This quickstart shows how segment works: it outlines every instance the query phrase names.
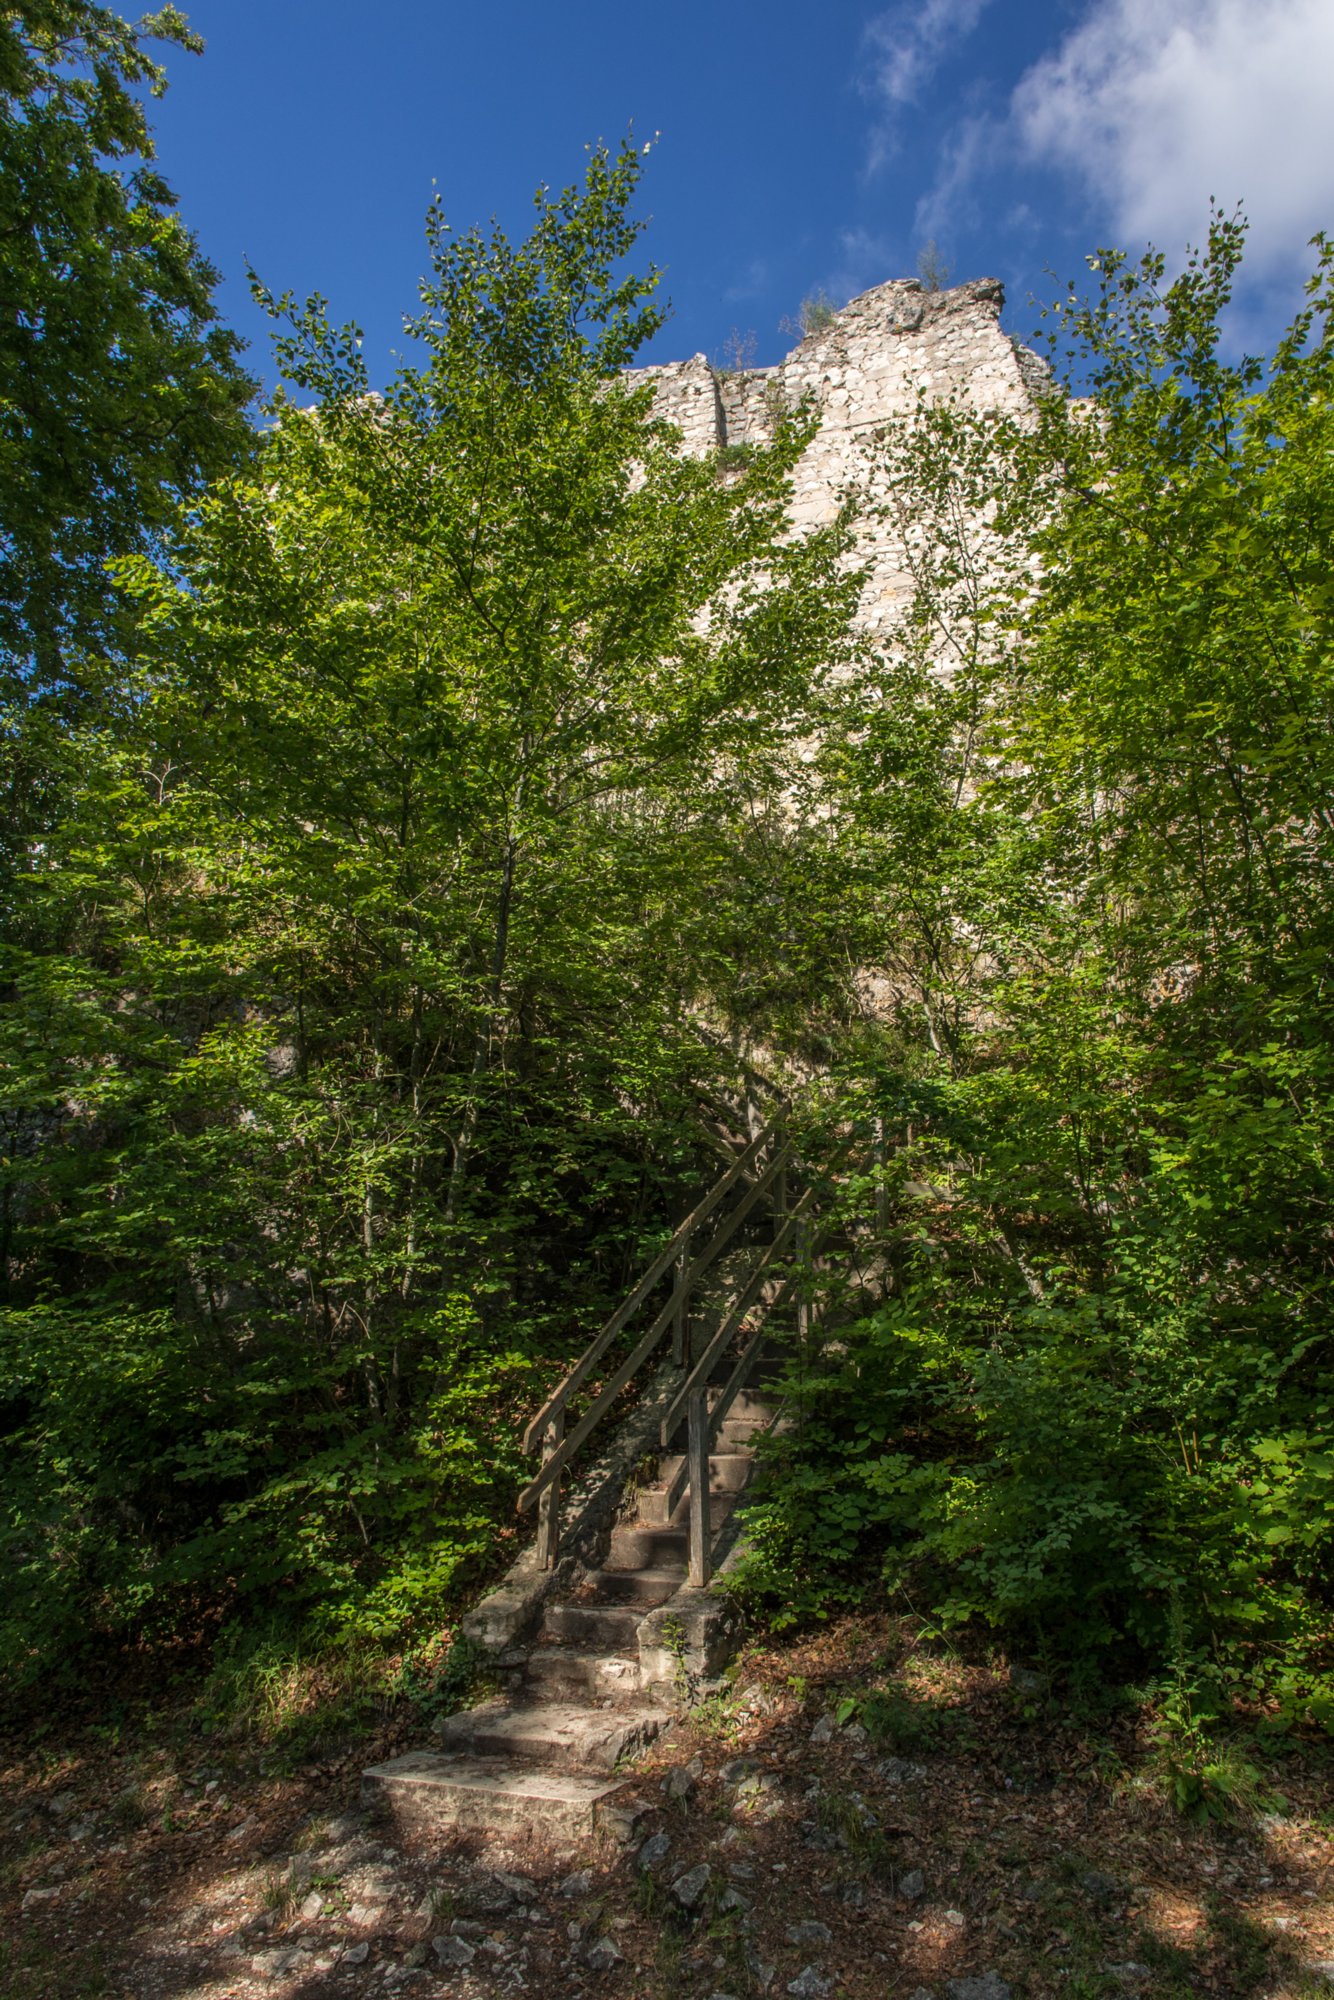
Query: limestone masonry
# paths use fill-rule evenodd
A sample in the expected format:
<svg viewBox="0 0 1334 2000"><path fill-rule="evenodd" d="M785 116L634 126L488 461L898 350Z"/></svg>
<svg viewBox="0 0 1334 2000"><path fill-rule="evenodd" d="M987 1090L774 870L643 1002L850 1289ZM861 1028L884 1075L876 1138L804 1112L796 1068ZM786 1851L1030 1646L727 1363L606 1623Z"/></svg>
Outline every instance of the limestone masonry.
<svg viewBox="0 0 1334 2000"><path fill-rule="evenodd" d="M889 421L911 415L923 393L932 400L964 399L976 407L1022 416L1048 375L1040 357L1018 346L999 327L1004 291L997 280L977 280L946 291L928 293L915 281L891 281L859 295L775 367L731 372L712 368L702 353L682 362L631 371L628 380L654 384L657 412L681 429L686 449L698 455L767 440L778 410L812 394L820 413L819 429L795 470L792 515L796 527L832 520L844 489L855 482L874 491L873 435ZM860 622L870 637L887 637L911 596L911 582L893 526L872 513L863 515L858 559L870 563Z"/></svg>

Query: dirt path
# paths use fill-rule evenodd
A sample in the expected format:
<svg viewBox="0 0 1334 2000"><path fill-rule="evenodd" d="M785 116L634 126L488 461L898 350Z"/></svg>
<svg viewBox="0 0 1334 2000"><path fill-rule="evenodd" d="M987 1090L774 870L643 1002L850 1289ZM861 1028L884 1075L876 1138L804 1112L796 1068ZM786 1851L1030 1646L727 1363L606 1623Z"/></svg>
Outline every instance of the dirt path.
<svg viewBox="0 0 1334 2000"><path fill-rule="evenodd" d="M11 1745L0 1778L0 1992L9 2000L316 2000L316 1996L569 1994L650 2000L793 1995L795 2000L979 1999L1213 1995L1294 2000L1334 1988L1334 1792L1318 1752L1295 1756L1273 1777L1283 1805L1231 1828L1179 1819L1146 1774L1148 1754L1129 1729L1094 1734L1058 1717L1029 1682L896 1647L890 1628L862 1620L803 1645L749 1657L729 1696L707 1703L634 1769L630 1795L642 1810L630 1844L569 1853L544 1845L539 1826L524 1843L408 1837L359 1808L360 1767L423 1737L413 1716L294 1776L263 1775L257 1745L199 1746L175 1719L109 1744L105 1730L34 1749ZM841 1703L887 1673L892 1692L867 1710L877 1741Z"/></svg>

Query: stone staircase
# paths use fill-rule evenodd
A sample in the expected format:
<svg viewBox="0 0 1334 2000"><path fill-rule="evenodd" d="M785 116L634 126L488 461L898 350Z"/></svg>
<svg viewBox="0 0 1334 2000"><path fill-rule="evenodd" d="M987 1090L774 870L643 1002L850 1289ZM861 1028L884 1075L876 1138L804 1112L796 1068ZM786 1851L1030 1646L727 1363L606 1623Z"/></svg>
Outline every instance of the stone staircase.
<svg viewBox="0 0 1334 2000"><path fill-rule="evenodd" d="M736 1541L756 1434L777 1421L770 1374L774 1327L804 1350L811 1336L818 1258L831 1237L822 1213L835 1168L816 1170L798 1157L781 1110L767 1126L747 1107L744 1121L714 1126L726 1165L524 1428L524 1446L541 1464L518 1497L519 1510L536 1516L536 1534L502 1583L470 1613L463 1630L495 1663L505 1694L436 1724L436 1743L365 1772L364 1795L410 1826L530 1832L568 1844L605 1827L626 1836L630 1813L622 1767L667 1730L679 1709L735 1652L741 1620L725 1589L710 1586ZM616 1441L602 1461L589 1465L589 1441L603 1422L617 1422ZM636 1483L645 1463L656 1464L652 1482Z"/></svg>
<svg viewBox="0 0 1334 2000"><path fill-rule="evenodd" d="M626 1831L615 1801L627 1784L617 1771L669 1728L680 1700L682 1668L692 1657L715 1673L740 1627L721 1592L695 1589L688 1583L688 1494L674 1499L685 1466L679 1453L660 1458L654 1479L629 1495L598 1567L583 1569L547 1599L530 1646L501 1655L509 1686L502 1697L445 1718L435 1728L439 1747L411 1752L365 1772L362 1793L411 1827L537 1832L560 1843L573 1843L603 1827ZM740 1523L733 1516L754 1468L753 1437L774 1422L777 1409L761 1387L732 1400L709 1460L710 1526L715 1561L725 1560Z"/></svg>

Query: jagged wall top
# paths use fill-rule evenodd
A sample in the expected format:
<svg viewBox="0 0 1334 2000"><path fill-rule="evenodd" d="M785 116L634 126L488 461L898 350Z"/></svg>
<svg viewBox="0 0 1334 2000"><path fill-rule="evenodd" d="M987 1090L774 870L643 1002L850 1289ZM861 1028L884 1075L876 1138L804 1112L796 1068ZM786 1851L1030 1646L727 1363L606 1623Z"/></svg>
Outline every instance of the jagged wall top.
<svg viewBox="0 0 1334 2000"><path fill-rule="evenodd" d="M1047 372L1038 356L1017 346L999 327L1004 295L1000 282L983 278L940 292L928 292L914 280L890 281L857 296L774 367L734 371L714 369L702 353L681 362L631 371L630 380L654 384L656 411L680 429L686 449L696 455L765 440L771 433L776 408L811 394L820 412L819 428L793 475L793 525L812 525L831 519L849 482L866 483L874 461L867 450L877 428L913 412L921 393L934 400L958 396L979 407L1023 415ZM901 549L887 523L867 514L858 558L871 566L859 621L874 636L887 636L912 592Z"/></svg>

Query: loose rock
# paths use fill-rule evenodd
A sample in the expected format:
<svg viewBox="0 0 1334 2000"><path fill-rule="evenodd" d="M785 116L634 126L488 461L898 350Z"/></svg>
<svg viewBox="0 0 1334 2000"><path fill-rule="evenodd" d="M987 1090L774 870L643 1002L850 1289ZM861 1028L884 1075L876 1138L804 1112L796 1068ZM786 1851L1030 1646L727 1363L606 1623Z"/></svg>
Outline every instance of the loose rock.
<svg viewBox="0 0 1334 2000"><path fill-rule="evenodd" d="M470 1965L476 1956L475 1947L463 1939L452 1935L442 1935L431 1939L432 1948L442 1968L449 1969L461 1968Z"/></svg>
<svg viewBox="0 0 1334 2000"><path fill-rule="evenodd" d="M493 1873L493 1878L507 1893L511 1900L530 1904L538 1899L539 1893L536 1883L529 1878L496 1870Z"/></svg>
<svg viewBox="0 0 1334 2000"><path fill-rule="evenodd" d="M1010 1686L1019 1694L1031 1697L1045 1696L1049 1690L1050 1683L1047 1677L1039 1672L1019 1666L1012 1666L1009 1671Z"/></svg>
<svg viewBox="0 0 1334 2000"><path fill-rule="evenodd" d="M559 1894L568 1898L580 1897L589 1893L592 1880L591 1871L581 1870L568 1876L559 1884Z"/></svg>
<svg viewBox="0 0 1334 2000"><path fill-rule="evenodd" d="M681 1908L690 1911L698 1906L705 1894L711 1880L712 1872L707 1863L701 1863L672 1882L670 1894Z"/></svg>
<svg viewBox="0 0 1334 2000"><path fill-rule="evenodd" d="M812 1920L801 1922L788 1928L786 1932L787 1943L799 1946L806 1946L814 1944L825 1944L832 1941L832 1932L828 1926L819 1921Z"/></svg>
<svg viewBox="0 0 1334 2000"><path fill-rule="evenodd" d="M926 1774L925 1765L896 1757L890 1757L879 1762L875 1767L875 1772L882 1782L893 1788L920 1781Z"/></svg>
<svg viewBox="0 0 1334 2000"><path fill-rule="evenodd" d="M269 1950L256 1954L251 1960L251 1971L258 1976L269 1978L281 1977L296 1963L299 1954L295 1948Z"/></svg>
<svg viewBox="0 0 1334 2000"><path fill-rule="evenodd" d="M623 1962L622 1955L609 1938L600 1938L584 1953L584 1961L593 1971L609 1971L617 1964Z"/></svg>
<svg viewBox="0 0 1334 2000"><path fill-rule="evenodd" d="M642 1870L652 1869L666 1859L671 1849L671 1841L667 1832L659 1832L646 1840L636 1856L636 1865Z"/></svg>
<svg viewBox="0 0 1334 2000"><path fill-rule="evenodd" d="M981 1975L952 1979L946 1985L947 2000L1011 2000L1011 1987L993 1970L989 1970Z"/></svg>
<svg viewBox="0 0 1334 2000"><path fill-rule="evenodd" d="M827 1977L815 1965L808 1965L786 1986L786 1992L797 2000L823 2000L833 1992L833 1980Z"/></svg>
<svg viewBox="0 0 1334 2000"><path fill-rule="evenodd" d="M693 1795L703 1771L702 1759L698 1755L687 1764L674 1767L663 1780L661 1789L670 1802L686 1802Z"/></svg>

